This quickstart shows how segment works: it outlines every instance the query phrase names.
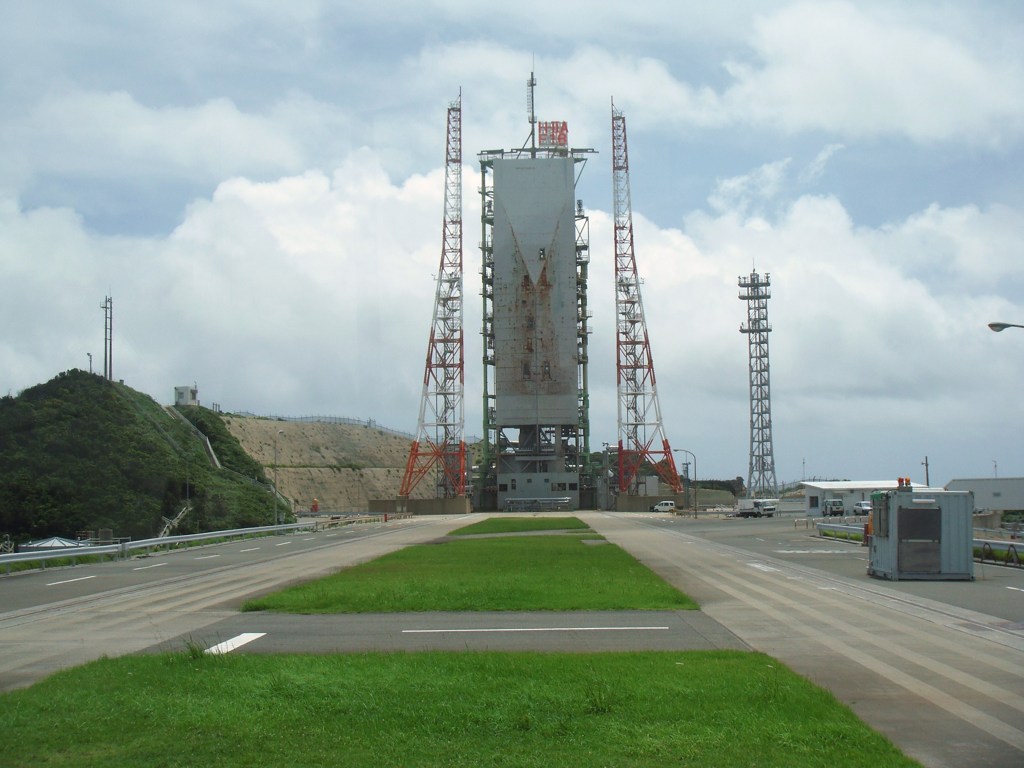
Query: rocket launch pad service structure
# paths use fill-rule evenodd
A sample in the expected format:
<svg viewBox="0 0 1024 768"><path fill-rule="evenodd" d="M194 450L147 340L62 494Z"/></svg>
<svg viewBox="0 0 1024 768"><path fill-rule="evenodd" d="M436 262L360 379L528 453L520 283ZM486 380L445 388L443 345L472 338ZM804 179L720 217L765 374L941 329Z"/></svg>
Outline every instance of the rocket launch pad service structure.
<svg viewBox="0 0 1024 768"><path fill-rule="evenodd" d="M413 442L398 502L408 504L416 482L433 472L437 499L454 500L471 492L475 509L514 511L611 507L615 494L646 495L639 475L659 474L675 495L681 491L670 447L663 430L633 248L624 116L613 110L613 164L616 211L615 228L619 413L618 472L612 481L606 449L599 469L591 460L588 378L589 318L588 302L589 220L576 193L578 180L593 149L569 147L565 121L537 121L534 110L534 77L528 83L529 138L520 149L480 151L483 404L483 438L472 485L467 481L463 417L461 150L461 99L449 109L444 235L433 326L429 343L417 439ZM598 470L604 497L598 500Z"/></svg>
<svg viewBox="0 0 1024 768"><path fill-rule="evenodd" d="M589 223L575 194L577 177L592 149L569 149L567 125L563 122L537 122L532 109L534 78L530 77L528 102L531 131L527 146L517 150L493 150L480 153L481 178L484 371L484 448L480 468L478 507L510 510L577 508L593 504L589 462L589 424L587 382L587 273L589 261Z"/></svg>

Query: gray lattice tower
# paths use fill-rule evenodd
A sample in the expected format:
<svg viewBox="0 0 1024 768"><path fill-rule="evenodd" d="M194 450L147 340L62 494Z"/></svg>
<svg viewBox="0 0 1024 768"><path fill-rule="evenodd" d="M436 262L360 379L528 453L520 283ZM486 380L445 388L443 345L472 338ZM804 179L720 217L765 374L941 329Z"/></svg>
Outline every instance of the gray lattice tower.
<svg viewBox="0 0 1024 768"><path fill-rule="evenodd" d="M747 335L749 355L750 435L750 446L747 491L748 497L774 497L778 495L773 452L770 388L770 372L768 335L772 329L768 321L767 305L770 294L770 276L766 273L763 277L754 271L747 277L740 277L737 282L740 288L739 299L747 301L748 313L747 323L741 325L740 332Z"/></svg>

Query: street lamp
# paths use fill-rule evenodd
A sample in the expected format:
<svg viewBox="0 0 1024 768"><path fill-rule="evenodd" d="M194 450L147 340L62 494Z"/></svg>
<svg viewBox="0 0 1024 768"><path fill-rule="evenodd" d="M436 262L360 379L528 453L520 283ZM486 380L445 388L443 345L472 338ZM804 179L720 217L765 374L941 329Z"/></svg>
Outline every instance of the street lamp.
<svg viewBox="0 0 1024 768"><path fill-rule="evenodd" d="M1024 328L1024 325L1010 323L998 322L992 322L987 325L992 331L996 332L1000 332L1008 328Z"/></svg>
<svg viewBox="0 0 1024 768"><path fill-rule="evenodd" d="M692 460L694 470L693 473L693 477L689 479L693 487L694 505L694 516L696 519L698 508L698 489L696 484L697 478L697 461L694 453L685 449L673 449L674 452L681 452L688 455Z"/></svg>

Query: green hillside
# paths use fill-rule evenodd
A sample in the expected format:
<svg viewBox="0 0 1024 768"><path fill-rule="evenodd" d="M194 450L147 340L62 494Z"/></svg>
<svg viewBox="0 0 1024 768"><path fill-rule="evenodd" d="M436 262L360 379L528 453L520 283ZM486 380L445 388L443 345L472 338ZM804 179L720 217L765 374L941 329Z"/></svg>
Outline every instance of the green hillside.
<svg viewBox="0 0 1024 768"><path fill-rule="evenodd" d="M111 529L115 537L147 538L159 534L165 518L173 518L189 499L193 507L175 533L233 528L270 524L275 516L274 502L261 469L223 429L209 437L226 468L214 468L194 430L144 394L81 370L71 370L13 397L0 397L0 532L18 541L53 535L73 537L79 532Z"/></svg>

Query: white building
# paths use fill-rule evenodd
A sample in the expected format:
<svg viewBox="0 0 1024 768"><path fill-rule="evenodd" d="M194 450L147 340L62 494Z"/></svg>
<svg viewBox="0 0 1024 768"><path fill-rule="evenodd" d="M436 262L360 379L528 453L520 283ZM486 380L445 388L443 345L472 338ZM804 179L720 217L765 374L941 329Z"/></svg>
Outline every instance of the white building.
<svg viewBox="0 0 1024 768"><path fill-rule="evenodd" d="M854 504L859 501L870 501L872 492L894 490L900 485L897 479L865 481L802 481L804 496L804 511L808 516L821 515L825 502L830 499L842 499L845 513L851 513ZM911 483L913 489L922 489L927 486Z"/></svg>
<svg viewBox="0 0 1024 768"><path fill-rule="evenodd" d="M174 403L175 406L193 406L198 405L198 389L196 385L190 386L175 386L174 391L175 396Z"/></svg>
<svg viewBox="0 0 1024 768"><path fill-rule="evenodd" d="M953 479L945 486L946 490L955 491L970 491L974 493L975 510L1002 511L1017 511L1024 510L1024 478L981 478L977 479Z"/></svg>

